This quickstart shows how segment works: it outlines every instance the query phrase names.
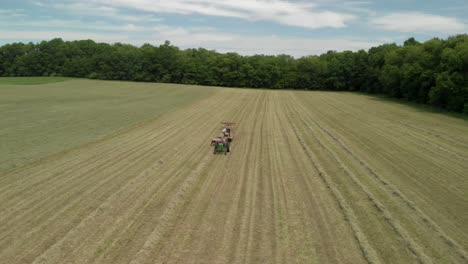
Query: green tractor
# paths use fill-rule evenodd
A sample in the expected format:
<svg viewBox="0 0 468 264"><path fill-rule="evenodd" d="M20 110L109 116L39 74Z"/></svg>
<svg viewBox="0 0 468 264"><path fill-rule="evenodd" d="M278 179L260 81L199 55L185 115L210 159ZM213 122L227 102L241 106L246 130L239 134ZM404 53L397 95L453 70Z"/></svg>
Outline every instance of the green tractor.
<svg viewBox="0 0 468 264"><path fill-rule="evenodd" d="M229 122L224 122L222 123L224 127L222 135L216 138L212 138L211 141L211 145L214 145L214 149L213 154L223 153L226 155L229 151L230 153L230 147L233 137L231 131L232 127L237 123Z"/></svg>
<svg viewBox="0 0 468 264"><path fill-rule="evenodd" d="M215 144L214 142L214 149L213 154L224 153L225 156L230 148L228 147L229 143L220 142L216 142Z"/></svg>

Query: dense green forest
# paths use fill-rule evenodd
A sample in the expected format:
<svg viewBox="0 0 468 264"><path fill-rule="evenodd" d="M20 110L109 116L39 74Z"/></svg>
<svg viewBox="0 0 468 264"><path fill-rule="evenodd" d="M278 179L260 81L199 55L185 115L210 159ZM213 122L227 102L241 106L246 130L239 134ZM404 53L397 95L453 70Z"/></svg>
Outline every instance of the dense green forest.
<svg viewBox="0 0 468 264"><path fill-rule="evenodd" d="M86 40L66 42L60 39L27 44L21 43L6 44L0 48L0 76L58 76L81 77L97 79L160 82L236 87L306 89L315 90L360 91L370 93L383 94L415 102L428 104L459 112L468 113L468 34L451 37L445 40L435 38L420 44L413 38L409 39L401 46L394 44L387 44L372 48L368 51L361 50L356 52L346 51L340 52L330 51L322 55L297 58L288 55L268 56L262 55L244 56L234 53L223 54L201 48L181 50L167 42L159 46L145 45L139 47L118 43L113 45Z"/></svg>

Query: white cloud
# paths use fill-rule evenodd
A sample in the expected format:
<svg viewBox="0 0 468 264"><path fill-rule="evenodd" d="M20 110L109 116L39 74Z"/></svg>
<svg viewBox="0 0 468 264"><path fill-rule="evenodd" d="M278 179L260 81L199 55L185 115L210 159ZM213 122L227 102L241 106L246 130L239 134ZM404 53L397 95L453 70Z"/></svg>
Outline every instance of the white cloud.
<svg viewBox="0 0 468 264"><path fill-rule="evenodd" d="M170 27L166 26L153 28L151 40L145 42L156 43L161 43L165 40L170 40L172 44L184 48L194 48L201 47L209 49L214 49L220 52L236 52L243 55L265 54L267 55L288 54L297 57L315 54L316 55L324 53L330 50L335 50L339 51L348 50L355 50L365 49L382 44L380 41L371 41L349 37L331 38L312 38L290 37L287 38L274 35L270 36L257 36L227 33L221 32L215 29Z"/></svg>
<svg viewBox="0 0 468 264"><path fill-rule="evenodd" d="M403 32L422 33L448 33L446 34L464 33L468 27L461 21L455 18L436 15L418 12L401 12L399 13L394 13L386 15L382 17L372 19L371 22L372 23L380 28L387 30Z"/></svg>
<svg viewBox="0 0 468 264"><path fill-rule="evenodd" d="M95 22L91 24L83 22L79 20L67 20L55 19L46 17L46 19L39 20L35 19L22 20L12 21L8 21L8 25L11 26L20 27L29 29L34 28L38 28L42 30L53 29L60 28L58 29L77 30L88 30L91 28L94 30L104 31L133 32L139 32L147 30L145 27L135 25L131 23L127 24L111 24L103 22ZM5 22L0 19L0 23Z"/></svg>
<svg viewBox="0 0 468 264"><path fill-rule="evenodd" d="M284 0L227 0L223 1L215 0L174 0L170 1L160 0L88 0L95 4L118 7L130 8L148 12L159 13L196 14L211 16L231 17L254 21L271 21L286 25L295 26L313 29L326 27L337 28L345 27L349 21L356 19L354 15L319 9L317 5L308 3L292 2Z"/></svg>
<svg viewBox="0 0 468 264"><path fill-rule="evenodd" d="M361 13L369 15L374 15L376 14L375 10L370 7L373 3L374 2L368 1L348 1L337 4L335 7L340 8L349 12L357 13Z"/></svg>
<svg viewBox="0 0 468 264"><path fill-rule="evenodd" d="M56 38L61 38L65 40L78 40L91 39L100 42L114 43L117 42L129 42L129 39L124 35L117 33L110 33L104 34L98 33L82 32L58 31L24 31L6 30L2 30L0 33L0 40L12 41L35 41L48 40Z"/></svg>
<svg viewBox="0 0 468 264"><path fill-rule="evenodd" d="M87 16L104 17L122 21L141 22L141 21L150 22L161 21L161 19L152 15L129 15L121 12L118 8L97 4L81 2L76 2L72 3L56 3L49 6L75 15L83 16Z"/></svg>
<svg viewBox="0 0 468 264"><path fill-rule="evenodd" d="M336 51L368 49L373 46L376 46L382 43L345 37L335 38L284 38L277 36L253 36L233 35L226 41L221 40L213 41L200 41L202 47L215 49L220 52L236 52L245 55L264 54L269 55L286 54L298 57L310 55L317 55L322 54L330 50L338 50ZM172 43L187 47L191 44L186 42L182 39L174 38Z"/></svg>
<svg viewBox="0 0 468 264"><path fill-rule="evenodd" d="M314 3L323 7L325 7L334 10L342 10L347 12L356 13L368 13L371 11L371 7L374 5L374 1L346 0L313 0Z"/></svg>
<svg viewBox="0 0 468 264"><path fill-rule="evenodd" d="M22 9L0 9L0 15L4 18L14 18L25 17L24 10Z"/></svg>
<svg viewBox="0 0 468 264"><path fill-rule="evenodd" d="M36 31L12 31L4 30L0 31L0 40L30 41L45 40L55 38L61 38L65 40L69 40L92 39L99 42L113 43L118 42L128 43L136 45L141 45L145 43L149 43L156 45L162 44L166 40L170 40L173 44L182 48L196 48L200 47L217 50L219 52L236 52L243 55L264 54L270 55L283 54L288 54L297 57L315 54L321 54L329 50L338 50L336 51L367 49L382 43L349 37L333 38L285 38L277 36L256 36L228 33L222 32L212 28L189 28L165 26L158 26L136 31L128 30L122 30L127 26L123 26L121 32L102 32L98 33L78 32L72 32L64 30Z"/></svg>
<svg viewBox="0 0 468 264"><path fill-rule="evenodd" d="M46 5L44 3L37 1L33 2L34 5L41 7L45 7Z"/></svg>

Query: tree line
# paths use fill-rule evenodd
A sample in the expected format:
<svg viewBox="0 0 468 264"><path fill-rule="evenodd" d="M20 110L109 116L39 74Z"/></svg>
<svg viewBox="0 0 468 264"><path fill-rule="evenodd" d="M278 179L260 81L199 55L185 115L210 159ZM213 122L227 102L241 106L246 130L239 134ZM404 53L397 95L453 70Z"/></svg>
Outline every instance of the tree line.
<svg viewBox="0 0 468 264"><path fill-rule="evenodd" d="M202 48L182 50L166 41L163 45L155 46L146 43L140 47L118 43L114 44L98 43L91 40L65 41L58 39L36 43L17 43L7 44L0 47L0 76L56 76L81 77L94 79L176 83L236 87L349 91L359 91L368 93L383 94L409 101L433 105L453 111L468 113L468 34L441 39L436 38L421 43L410 37L403 45L385 44L368 50L335 52L331 51L324 54L297 58L287 55L269 56L265 55L243 56L236 53L220 53Z"/></svg>

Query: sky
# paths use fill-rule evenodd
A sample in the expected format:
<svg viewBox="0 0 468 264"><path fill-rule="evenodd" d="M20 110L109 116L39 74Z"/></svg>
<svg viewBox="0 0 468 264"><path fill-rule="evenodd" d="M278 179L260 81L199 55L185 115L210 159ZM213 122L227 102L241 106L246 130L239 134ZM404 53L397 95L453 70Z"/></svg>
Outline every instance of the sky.
<svg viewBox="0 0 468 264"><path fill-rule="evenodd" d="M302 1L284 0L135 0L0 0L0 45L15 42L38 42L55 38L70 40L91 39L99 42L114 43L118 42L132 44L138 46L145 44L160 45L166 40L183 49L200 47L221 52L236 52L243 55L262 54L288 54L296 57L321 54L330 50L340 51L365 49L385 43L401 43L412 36L419 41L425 41L434 37L443 38L468 32L468 0L319 0L306 0Z"/></svg>

